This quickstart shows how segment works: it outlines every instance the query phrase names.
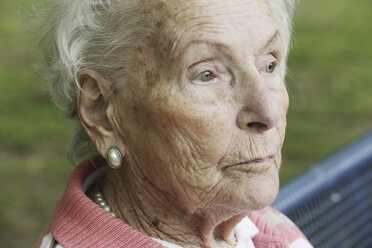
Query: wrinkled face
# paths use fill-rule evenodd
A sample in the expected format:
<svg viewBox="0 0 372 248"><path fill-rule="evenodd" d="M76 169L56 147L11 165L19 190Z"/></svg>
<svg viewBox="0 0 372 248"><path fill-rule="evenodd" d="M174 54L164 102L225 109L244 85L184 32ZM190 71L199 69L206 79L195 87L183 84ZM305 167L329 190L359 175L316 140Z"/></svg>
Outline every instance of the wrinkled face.
<svg viewBox="0 0 372 248"><path fill-rule="evenodd" d="M119 119L116 127L127 151L126 159L130 168L151 182L156 188L173 196L176 204L183 206L187 211L194 212L210 209L232 209L243 212L260 208L270 203L276 195L278 188L278 171L280 164L280 154L285 132L288 97L279 67L283 62L283 45L268 3L263 0L196 0L192 1L161 1L153 7L153 17L157 30L157 36L150 41L148 48L138 49L132 73L125 81L125 86L119 93L115 103L114 110Z"/></svg>

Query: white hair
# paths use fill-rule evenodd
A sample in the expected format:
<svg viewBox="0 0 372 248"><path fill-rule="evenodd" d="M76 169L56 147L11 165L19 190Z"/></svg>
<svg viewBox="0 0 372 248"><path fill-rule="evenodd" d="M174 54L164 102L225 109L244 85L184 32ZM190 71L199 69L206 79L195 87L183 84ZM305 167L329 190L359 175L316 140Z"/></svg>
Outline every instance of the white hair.
<svg viewBox="0 0 372 248"><path fill-rule="evenodd" d="M285 53L285 63L282 64L282 68L281 68L283 76L284 77L286 73L286 61L288 54L290 46L292 26L292 18L295 4L295 0L268 0L269 3L272 9L273 15L276 22L282 39L284 44Z"/></svg>
<svg viewBox="0 0 372 248"><path fill-rule="evenodd" d="M56 105L67 113L69 117L76 120L76 128L75 135L70 144L68 155L71 161L75 158L83 158L94 150L94 146L86 134L77 114L75 86L80 87L76 76L81 69L94 69L111 82L114 89L120 87L121 79L128 74L127 69L133 55L130 54L131 48L139 46L145 42L145 37L153 31L146 23L145 16L139 4L142 0L54 0L45 13L40 28L42 37L41 44L45 50L47 65L47 69L44 74L51 83L50 91ZM287 57L291 33L291 19L295 0L268 0L285 46L285 53ZM284 77L286 66L283 62L282 72Z"/></svg>

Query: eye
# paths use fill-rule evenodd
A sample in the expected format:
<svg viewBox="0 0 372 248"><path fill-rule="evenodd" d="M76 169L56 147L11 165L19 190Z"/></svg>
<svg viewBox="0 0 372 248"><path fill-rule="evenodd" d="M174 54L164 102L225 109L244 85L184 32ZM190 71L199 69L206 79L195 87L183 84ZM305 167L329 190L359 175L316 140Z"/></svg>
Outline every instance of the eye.
<svg viewBox="0 0 372 248"><path fill-rule="evenodd" d="M197 80L203 82L208 82L214 79L215 77L215 75L210 71L205 71L197 75L195 79L193 80Z"/></svg>
<svg viewBox="0 0 372 248"><path fill-rule="evenodd" d="M268 73L273 73L275 70L276 66L276 62L272 61L274 62L271 62L265 66L265 72Z"/></svg>

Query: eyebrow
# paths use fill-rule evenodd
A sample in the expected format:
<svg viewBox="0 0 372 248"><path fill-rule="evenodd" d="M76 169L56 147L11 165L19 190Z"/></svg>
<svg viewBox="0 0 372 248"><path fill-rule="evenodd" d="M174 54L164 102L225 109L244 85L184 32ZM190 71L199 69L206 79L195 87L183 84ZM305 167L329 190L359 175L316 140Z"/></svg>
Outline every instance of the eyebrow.
<svg viewBox="0 0 372 248"><path fill-rule="evenodd" d="M261 53L267 49L271 44L275 42L280 35L279 31L277 29L273 34L268 40L265 44L265 45L261 47L258 51L258 53Z"/></svg>
<svg viewBox="0 0 372 248"><path fill-rule="evenodd" d="M216 51L224 53L227 57L232 57L231 50L231 48L226 44L221 42L208 40L204 40L196 39L198 40L194 40L187 44L187 45L179 55L181 55L181 56L186 53L189 49L195 45L204 44L216 50ZM256 54L259 54L266 50L269 46L275 42L280 35L279 31L277 29L270 37L264 45L258 49ZM223 50L224 52L221 51Z"/></svg>

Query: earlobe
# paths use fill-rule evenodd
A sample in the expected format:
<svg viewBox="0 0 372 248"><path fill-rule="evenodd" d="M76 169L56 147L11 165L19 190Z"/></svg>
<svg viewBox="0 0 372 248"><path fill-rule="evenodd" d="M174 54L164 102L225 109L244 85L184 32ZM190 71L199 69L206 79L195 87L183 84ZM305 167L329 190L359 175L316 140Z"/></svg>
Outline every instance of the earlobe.
<svg viewBox="0 0 372 248"><path fill-rule="evenodd" d="M79 72L78 77L79 87L76 86L77 109L79 117L88 135L95 145L99 153L104 157L108 148L113 144L115 139L112 124L107 116L106 111L110 103L109 98L110 91L109 83L95 71L91 70L83 70Z"/></svg>

